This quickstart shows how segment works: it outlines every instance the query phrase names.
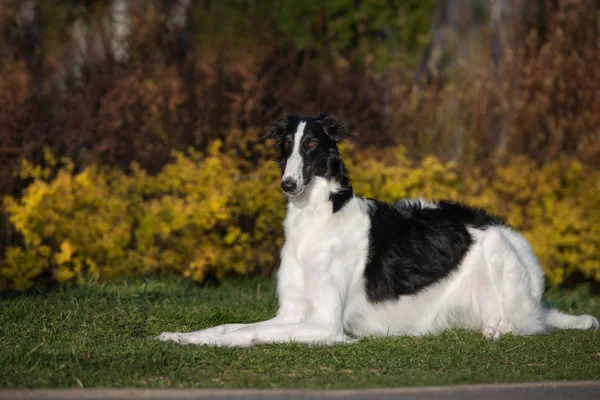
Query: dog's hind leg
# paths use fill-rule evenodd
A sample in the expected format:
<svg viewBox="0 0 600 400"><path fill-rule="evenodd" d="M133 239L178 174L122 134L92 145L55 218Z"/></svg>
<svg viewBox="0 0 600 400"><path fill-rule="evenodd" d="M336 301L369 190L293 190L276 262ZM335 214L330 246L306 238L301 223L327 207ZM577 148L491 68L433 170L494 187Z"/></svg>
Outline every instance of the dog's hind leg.
<svg viewBox="0 0 600 400"><path fill-rule="evenodd" d="M543 270L526 239L520 234L512 230L497 228L490 228L486 232L482 242L484 258L490 269L490 275L494 277L493 281L500 294L500 304L506 323L501 326L500 332L510 331L524 335L544 332L549 328L553 327L561 329L597 329L599 325L598 320L590 315L570 315L554 309L547 309L542 306L541 301L544 285ZM486 337L497 338L498 334L487 330L483 332Z"/></svg>
<svg viewBox="0 0 600 400"><path fill-rule="evenodd" d="M513 231L503 232L517 251L517 253L529 270L532 293L533 297L540 303L544 288L544 281L543 270L539 264L538 260L526 239L518 233ZM598 328L598 320L592 316L588 315L581 315L579 316L567 314L554 309L544 309L544 319L547 327L553 327L561 329L583 329Z"/></svg>
<svg viewBox="0 0 600 400"><path fill-rule="evenodd" d="M599 329L599 323L597 319L590 315L571 315L555 309L546 309L545 312L546 321L549 326L561 329L579 329L583 330L592 329Z"/></svg>
<svg viewBox="0 0 600 400"><path fill-rule="evenodd" d="M482 332L485 338L492 339L497 339L503 334L510 332L526 335L540 333L546 330L544 311L541 305L538 292L540 283L532 280L537 275L532 275L530 268L524 264L517 250L500 227L490 227L485 232L481 242L482 250L482 255L490 277L493 290L496 297L498 314L481 318L485 321L494 321L490 323L484 322L485 326Z"/></svg>

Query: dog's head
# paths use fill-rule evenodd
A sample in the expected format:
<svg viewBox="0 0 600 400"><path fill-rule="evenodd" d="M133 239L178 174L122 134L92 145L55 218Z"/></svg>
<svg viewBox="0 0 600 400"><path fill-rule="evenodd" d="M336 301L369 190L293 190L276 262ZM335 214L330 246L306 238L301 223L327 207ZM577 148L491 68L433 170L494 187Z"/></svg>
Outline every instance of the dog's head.
<svg viewBox="0 0 600 400"><path fill-rule="evenodd" d="M276 121L272 127L261 140L273 138L280 148L280 154L278 161L282 170L281 188L288 197L292 198L299 195L315 176L330 178L339 167L340 155L336 144L345 139L353 137L349 131L345 122L336 117L321 113L316 118L304 117L297 115L285 115Z"/></svg>

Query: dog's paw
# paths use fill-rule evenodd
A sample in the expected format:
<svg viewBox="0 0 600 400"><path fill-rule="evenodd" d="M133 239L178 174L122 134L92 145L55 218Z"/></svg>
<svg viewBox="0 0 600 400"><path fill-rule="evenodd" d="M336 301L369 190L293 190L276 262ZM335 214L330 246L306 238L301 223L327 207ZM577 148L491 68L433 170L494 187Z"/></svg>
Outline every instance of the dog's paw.
<svg viewBox="0 0 600 400"><path fill-rule="evenodd" d="M193 333L187 333L179 335L179 343L183 344L206 345L212 346L220 344L215 338L204 336L206 335L201 335Z"/></svg>
<svg viewBox="0 0 600 400"><path fill-rule="evenodd" d="M354 344L358 343L364 339L363 337L356 337L354 338L346 336L343 336L342 338L335 340L329 342L329 344L336 344L340 343L347 344Z"/></svg>
<svg viewBox="0 0 600 400"><path fill-rule="evenodd" d="M182 344L206 345L213 346L218 346L222 344L216 338L203 335L200 335L196 333L165 332L164 332L156 338L161 341L170 341Z"/></svg>
<svg viewBox="0 0 600 400"><path fill-rule="evenodd" d="M599 324L598 320L594 317L590 315L583 315L579 316L579 318L580 322L576 325L576 328L581 329L589 329L598 330L599 326Z"/></svg>
<svg viewBox="0 0 600 400"><path fill-rule="evenodd" d="M175 342L180 343L180 333L172 332L164 332L159 335L156 339L162 341L171 341Z"/></svg>
<svg viewBox="0 0 600 400"><path fill-rule="evenodd" d="M499 340L502 335L501 331L497 329L490 327L485 327L482 332L483 338L487 339L488 340Z"/></svg>

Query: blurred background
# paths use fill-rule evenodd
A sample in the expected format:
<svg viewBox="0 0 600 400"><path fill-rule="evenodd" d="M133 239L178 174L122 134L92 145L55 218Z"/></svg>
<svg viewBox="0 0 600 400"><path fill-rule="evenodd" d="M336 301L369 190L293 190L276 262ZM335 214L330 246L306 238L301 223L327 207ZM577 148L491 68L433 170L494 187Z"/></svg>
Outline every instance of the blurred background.
<svg viewBox="0 0 600 400"><path fill-rule="evenodd" d="M344 118L359 138L344 148L357 194L390 200L404 196L449 197L473 202L503 216L531 240L544 265L550 284L568 286L600 279L600 0L333 0L329 1L253 0L68 0L4 0L0 5L0 191L4 198L0 215L0 288L24 290L42 284L88 284L106 280L179 274L199 282L243 274L270 275L277 265L284 208L271 146L255 143L271 122L285 111L313 115L322 110Z"/></svg>

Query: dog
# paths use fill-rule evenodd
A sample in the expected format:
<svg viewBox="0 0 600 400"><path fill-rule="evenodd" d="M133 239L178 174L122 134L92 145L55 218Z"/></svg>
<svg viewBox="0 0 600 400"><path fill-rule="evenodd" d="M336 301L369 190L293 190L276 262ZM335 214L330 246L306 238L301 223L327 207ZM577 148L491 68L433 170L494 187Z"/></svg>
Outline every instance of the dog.
<svg viewBox="0 0 600 400"><path fill-rule="evenodd" d="M598 320L590 315L573 316L541 305L544 286L543 271L527 240L501 220L480 209L449 201L430 202L420 199L404 199L391 204L356 196L337 145L342 141L353 137L344 121L334 116L320 114L313 118L290 115L281 117L262 139L274 139L280 151L278 162L282 171L281 187L287 200L287 214L284 222L285 238L277 280L279 310L273 319L251 324L227 324L189 333L162 333L158 339L177 343L235 347L247 347L264 343L292 341L311 344L329 344L355 341L364 336L415 335L434 334L455 327L481 332L484 338L494 340L505 334L530 335L544 333L553 327L563 329L598 329Z"/></svg>

